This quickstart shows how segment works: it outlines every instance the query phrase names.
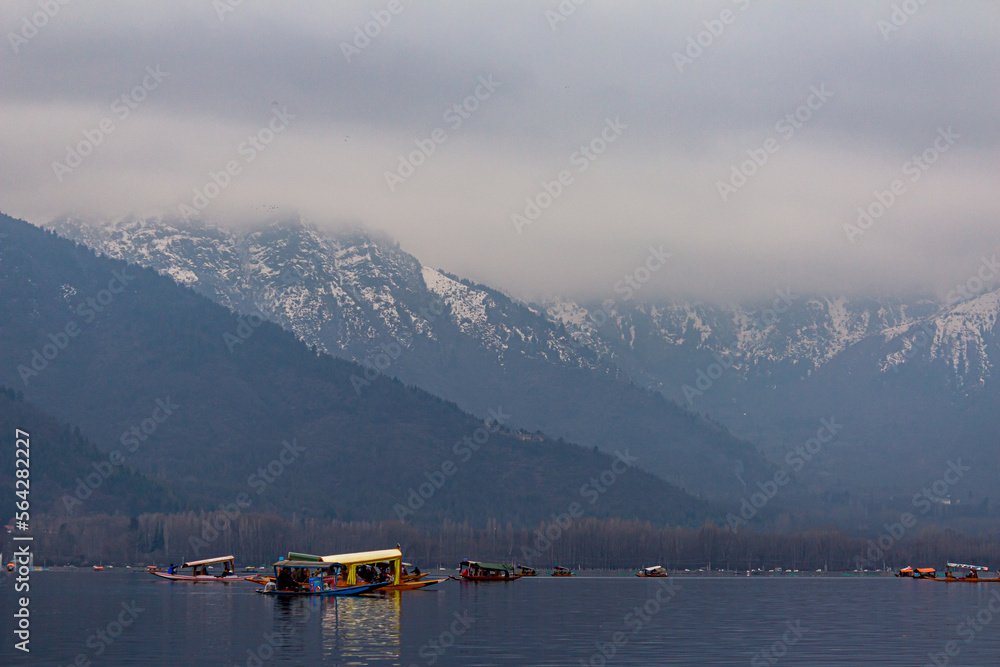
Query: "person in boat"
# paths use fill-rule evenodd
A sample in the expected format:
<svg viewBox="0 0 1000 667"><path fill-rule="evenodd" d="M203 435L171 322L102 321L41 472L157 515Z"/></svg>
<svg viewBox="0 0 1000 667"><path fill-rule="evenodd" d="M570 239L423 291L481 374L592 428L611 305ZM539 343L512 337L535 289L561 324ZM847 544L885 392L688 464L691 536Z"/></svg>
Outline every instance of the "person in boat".
<svg viewBox="0 0 1000 667"><path fill-rule="evenodd" d="M413 574L417 576L420 576L421 574L419 567L416 567L415 565L414 569Z"/></svg>
<svg viewBox="0 0 1000 667"><path fill-rule="evenodd" d="M172 575L176 574L176 571L175 564L171 563L168 569L168 574Z"/></svg>
<svg viewBox="0 0 1000 667"><path fill-rule="evenodd" d="M276 578L275 582L277 590L282 591L289 591L294 590L297 586L290 572L289 568L281 568Z"/></svg>

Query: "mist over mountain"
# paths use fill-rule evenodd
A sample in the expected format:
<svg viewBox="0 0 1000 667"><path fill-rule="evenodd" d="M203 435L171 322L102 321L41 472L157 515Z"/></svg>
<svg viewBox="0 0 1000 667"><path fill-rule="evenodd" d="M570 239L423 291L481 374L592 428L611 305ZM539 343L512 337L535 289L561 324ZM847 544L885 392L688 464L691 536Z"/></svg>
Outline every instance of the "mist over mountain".
<svg viewBox="0 0 1000 667"><path fill-rule="evenodd" d="M757 477L770 476L771 466L750 445L735 438L720 427L635 384L610 356L579 342L540 307L519 302L497 291L423 265L385 237L358 230L334 236L293 221L235 234L213 227L178 225L162 220L125 220L105 225L63 218L53 228L108 255L153 267L224 305L246 313L258 313L293 332L306 343L366 365L368 375L359 378L359 391L373 376L384 373L456 402L462 408L485 417L485 406L508 405L512 424L529 431L540 431L610 453L628 447L640 458L642 467L701 496L736 500L745 489L734 471L739 465Z"/></svg>
<svg viewBox="0 0 1000 667"><path fill-rule="evenodd" d="M745 483L768 479L775 466L788 470L794 461L803 488L847 504L907 498L938 478L956 456L977 465L943 501L979 507L985 498L997 496L997 463L991 453L1000 425L992 409L997 389L991 374L997 351L994 328L1000 293L992 289L999 269L987 255L978 277L940 301L929 298L855 298L777 290L769 301L749 306L618 298L600 302L551 299L539 304L520 302L496 290L423 265L388 238L359 230L335 235L290 221L239 233L154 219L104 222L62 218L53 228L108 255L148 265L237 310L255 312L284 326L308 344L366 365L370 375L389 374L445 397L475 413L495 400L513 406L515 424L609 450L626 445L642 453L643 467L690 490L721 499L742 497ZM826 422L838 425L834 437L806 460L796 453ZM771 460L766 463L725 429L756 444ZM725 425L722 429L696 414L705 414Z"/></svg>

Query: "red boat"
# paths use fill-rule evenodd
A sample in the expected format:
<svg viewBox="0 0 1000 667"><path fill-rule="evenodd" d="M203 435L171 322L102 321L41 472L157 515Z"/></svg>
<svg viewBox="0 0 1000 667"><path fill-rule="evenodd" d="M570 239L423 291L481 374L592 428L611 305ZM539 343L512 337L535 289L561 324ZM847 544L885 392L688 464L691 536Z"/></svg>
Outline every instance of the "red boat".
<svg viewBox="0 0 1000 667"><path fill-rule="evenodd" d="M225 583L248 580L250 576L240 576L235 574L235 556L220 557L187 562L182 565L182 569L192 568L192 574L178 574L170 572L152 571L152 575L173 581L180 581ZM220 575L209 574L207 570L208 565L223 563L223 571Z"/></svg>
<svg viewBox="0 0 1000 667"><path fill-rule="evenodd" d="M522 576L516 573L513 565L472 561L465 559L460 563L460 574L463 579L470 581L514 581Z"/></svg>

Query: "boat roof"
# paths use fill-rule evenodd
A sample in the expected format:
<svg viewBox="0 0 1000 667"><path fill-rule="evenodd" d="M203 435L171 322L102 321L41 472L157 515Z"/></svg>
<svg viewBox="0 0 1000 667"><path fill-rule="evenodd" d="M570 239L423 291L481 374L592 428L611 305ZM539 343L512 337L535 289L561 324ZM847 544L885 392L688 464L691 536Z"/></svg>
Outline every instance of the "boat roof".
<svg viewBox="0 0 1000 667"><path fill-rule="evenodd" d="M273 563L274 567L306 568L313 569L325 569L334 565L339 565L339 563L312 561L292 560L283 559Z"/></svg>
<svg viewBox="0 0 1000 667"><path fill-rule="evenodd" d="M556 565L554 567L555 570L569 570L570 568L562 566Z"/></svg>
<svg viewBox="0 0 1000 667"><path fill-rule="evenodd" d="M395 548L375 551L361 552L324 556L322 557L322 561L326 563L340 563L345 565L366 564L402 559L401 549Z"/></svg>
<svg viewBox="0 0 1000 667"><path fill-rule="evenodd" d="M234 561L236 556L230 555L229 556L219 557L186 562L182 564L182 568L220 563L228 561Z"/></svg>
<svg viewBox="0 0 1000 667"><path fill-rule="evenodd" d="M645 572L646 571L657 571L664 570L666 569L659 565L655 566L647 567L643 568Z"/></svg>
<svg viewBox="0 0 1000 667"><path fill-rule="evenodd" d="M955 568L972 570L983 571L988 571L989 567L971 565L955 563L948 562L947 565L948 567Z"/></svg>
<svg viewBox="0 0 1000 667"><path fill-rule="evenodd" d="M936 568L916 568L916 572L921 573L932 573L936 572ZM912 568L907 568L910 569L912 572Z"/></svg>
<svg viewBox="0 0 1000 667"><path fill-rule="evenodd" d="M492 563L467 560L463 560L461 564L466 564L486 570L507 571L514 571L514 566L506 564Z"/></svg>

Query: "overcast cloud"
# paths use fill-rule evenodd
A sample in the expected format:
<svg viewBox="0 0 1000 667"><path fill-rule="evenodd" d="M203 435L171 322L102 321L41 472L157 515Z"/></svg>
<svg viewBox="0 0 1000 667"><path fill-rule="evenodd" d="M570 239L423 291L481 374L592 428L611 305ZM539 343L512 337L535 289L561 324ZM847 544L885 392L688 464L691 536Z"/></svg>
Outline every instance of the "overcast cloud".
<svg viewBox="0 0 1000 667"><path fill-rule="evenodd" d="M199 213L209 221L239 225L296 213L322 227L354 222L388 232L423 262L525 297L611 295L614 283L645 260L650 245L672 253L671 264L652 278L643 295L728 300L759 298L780 287L805 292L880 294L943 293L974 274L983 255L1000 254L1000 146L1000 8L995 2L707 2L703 3L543 2L266 2L258 0L163 2L70 2L48 17L37 0L4 2L0 14L0 211L40 224L68 211L103 217L178 215L232 162L239 169ZM66 151L87 142L85 131L101 142L73 168ZM859 206L876 212L885 211L857 234L843 226L857 223ZM399 163L421 149L427 149L411 173ZM926 151L933 164L905 165ZM591 158L578 152L594 140ZM751 175L732 178L733 165Z"/></svg>

